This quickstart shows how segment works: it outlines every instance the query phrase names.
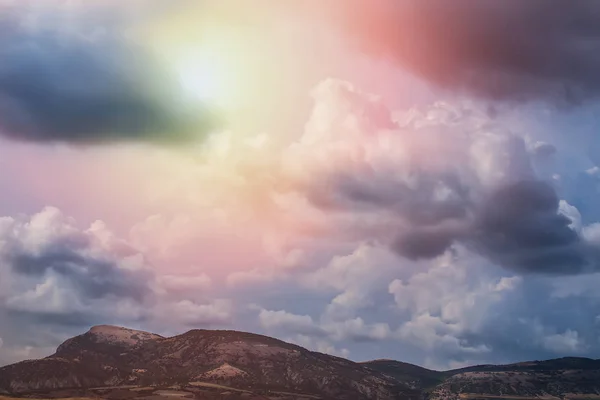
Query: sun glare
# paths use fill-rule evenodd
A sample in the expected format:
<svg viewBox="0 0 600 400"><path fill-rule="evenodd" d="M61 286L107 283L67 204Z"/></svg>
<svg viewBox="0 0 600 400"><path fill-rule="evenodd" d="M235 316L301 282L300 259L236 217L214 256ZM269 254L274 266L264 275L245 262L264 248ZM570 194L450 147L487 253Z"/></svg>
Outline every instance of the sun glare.
<svg viewBox="0 0 600 400"><path fill-rule="evenodd" d="M279 88L274 82L281 78L276 67L280 61L274 56L271 38L266 38L251 26L245 25L239 26L220 19L216 22L198 25L188 20L187 15L177 14L159 27L151 26L138 32L139 40L144 40L152 51L160 59L169 70L183 96L184 101L201 103L209 107L217 107L231 125L248 125L259 115L268 103L265 99Z"/></svg>
<svg viewBox="0 0 600 400"><path fill-rule="evenodd" d="M235 96L236 78L231 63L227 60L225 55L206 49L199 49L199 51L193 51L177 63L176 69L180 83L185 92L194 98L203 102L221 107L230 107L234 105Z"/></svg>

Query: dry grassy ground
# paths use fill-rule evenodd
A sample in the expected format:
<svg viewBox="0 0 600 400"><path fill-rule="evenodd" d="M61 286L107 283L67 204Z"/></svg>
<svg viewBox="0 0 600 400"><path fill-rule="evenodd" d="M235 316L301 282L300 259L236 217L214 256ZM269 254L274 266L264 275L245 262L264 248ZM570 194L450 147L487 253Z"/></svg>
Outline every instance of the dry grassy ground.
<svg viewBox="0 0 600 400"><path fill-rule="evenodd" d="M97 400L97 398L87 397L74 397L72 398L65 398L60 400ZM16 399L12 397L0 396L0 400L14 400ZM27 398L27 400L48 400L50 399L36 398Z"/></svg>
<svg viewBox="0 0 600 400"><path fill-rule="evenodd" d="M309 400L321 399L317 396L283 392L271 392L259 393L227 386L202 382L194 382L184 386L155 387L145 386L124 386L100 387L87 390L83 392L79 390L64 390L44 393L24 398L9 397L0 395L0 400L98 400L102 399L117 400L171 400L186 399L209 400ZM83 396L75 396L79 395L86 394Z"/></svg>
<svg viewBox="0 0 600 400"><path fill-rule="evenodd" d="M545 396L518 396L504 395L506 396L498 395L485 395L473 393L461 393L459 396L460 399L469 400L479 399L492 400L502 399L505 400L558 400L561 398L549 395ZM570 394L568 393L564 395L564 400L600 400L600 394Z"/></svg>

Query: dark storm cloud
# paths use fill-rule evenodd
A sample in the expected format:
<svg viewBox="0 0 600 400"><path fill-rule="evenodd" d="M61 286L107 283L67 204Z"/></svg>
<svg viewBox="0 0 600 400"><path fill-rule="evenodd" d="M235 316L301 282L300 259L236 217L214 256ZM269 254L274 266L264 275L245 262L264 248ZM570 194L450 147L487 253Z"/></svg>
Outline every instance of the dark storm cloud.
<svg viewBox="0 0 600 400"><path fill-rule="evenodd" d="M330 3L329 16L342 25L348 35L356 40L362 50L386 57L409 69L428 80L446 88L467 90L490 98L509 99L548 98L572 102L600 94L600 78L597 72L600 68L600 3L595 0L488 0L375 0L368 2L353 0L340 2Z"/></svg>
<svg viewBox="0 0 600 400"><path fill-rule="evenodd" d="M9 261L14 271L20 274L38 276L42 276L48 271L52 271L68 279L80 293L84 297L91 299L96 299L111 295L141 300L148 290L147 283L148 276L142 273L134 273L121 269L114 260L100 258L83 254L74 247L60 244L53 244L40 253L17 252L11 256Z"/></svg>
<svg viewBox="0 0 600 400"><path fill-rule="evenodd" d="M320 206L327 203L330 208L334 208L337 200L338 209L370 210L375 209L387 210L406 219L410 227L409 231L400 233L391 244L394 250L411 259L430 258L441 254L457 239L465 235L467 226L460 221L466 218L472 205L469 196L469 188L461 183L459 177L450 173L439 175L416 169L411 175L411 182L399 182L388 176L366 180L362 177L350 176L343 174L334 179L328 187L327 200L323 200L323 192L320 199L313 196L312 200L321 200L314 203ZM451 192L445 199L436 198L436 192L441 184Z"/></svg>
<svg viewBox="0 0 600 400"><path fill-rule="evenodd" d="M592 260L589 260L586 247L576 232L569 227L571 220L558 212L559 200L553 188L545 182L537 181L524 181L502 187L495 191L479 212L472 240L478 248L502 265L523 272L537 272L563 274L573 274L582 272Z"/></svg>
<svg viewBox="0 0 600 400"><path fill-rule="evenodd" d="M48 277L54 277L54 285L63 285L70 291L75 290L78 298L89 300L101 299L106 297L127 298L141 302L150 291L149 285L153 277L140 255L134 249L124 250L123 245L117 246L104 243L92 233L74 228L69 220L56 209L48 208L28 220L10 219L12 225L0 233L0 263L22 278L41 282L48 281Z"/></svg>
<svg viewBox="0 0 600 400"><path fill-rule="evenodd" d="M465 202L464 207L472 218L462 220L440 214L436 220L431 219L429 225L425 225L420 221L408 218L411 223L409 228L402 231L392 243L392 248L401 255L413 259L431 258L443 254L454 242L460 242L470 246L493 261L507 268L523 273L561 274L567 275L593 271L599 268L597 255L570 226L571 220L559 212L559 200L553 188L543 181L532 180L518 182L501 186L488 195L484 201L476 204Z"/></svg>
<svg viewBox="0 0 600 400"><path fill-rule="evenodd" d="M446 251L458 237L459 231L452 229L444 229L439 227L429 228L411 227L410 232L401 232L393 242L392 247L394 251L406 257L414 260L431 258L440 255Z"/></svg>
<svg viewBox="0 0 600 400"><path fill-rule="evenodd" d="M584 241L570 226L572 222L569 218L559 212L559 200L554 189L546 182L535 180L527 180L501 186L491 193L481 203L464 205L470 218L462 220L439 218L435 224L425 225L413 221L408 229L402 231L392 243L392 248L401 255L413 259L431 258L442 254L455 242L464 243L498 264L521 273L536 273L566 275L597 271L600 267L598 253L592 246Z"/></svg>
<svg viewBox="0 0 600 400"><path fill-rule="evenodd" d="M413 120L399 120L394 130L376 122L384 119L381 112L372 113L368 95L357 101L361 93L347 85L327 82L322 85L316 108L336 104L326 118L316 112L319 123L328 128L328 135L310 130L312 120L306 125L312 140L320 139L311 144L296 144L290 157L301 157L308 169L298 176L297 187L313 205L349 222L353 238L372 239L388 244L399 255L412 259L430 259L441 255L455 244L467 246L499 265L516 272L563 275L600 271L600 250L585 230L578 229L572 218L577 219L578 210L567 203L561 203L554 187L537 176L534 164L542 159L547 159L558 151L553 145L543 142L528 143L525 138L490 120L482 110L468 106L452 107L444 103L410 111ZM349 128L345 122L350 118L358 122ZM340 143L345 146L346 152L339 151Z"/></svg>
<svg viewBox="0 0 600 400"><path fill-rule="evenodd" d="M11 139L45 142L60 141L83 143L100 143L110 141L143 141L174 142L198 139L217 126L218 118L214 111L194 101L187 101L173 74L164 69L162 64L143 47L125 36L123 27L106 21L84 31L71 32L59 26L53 26L33 29L24 27L7 18L0 18L0 134ZM19 9L13 11L13 18L19 16ZM54 15L48 15L47 19L52 22Z"/></svg>
<svg viewBox="0 0 600 400"><path fill-rule="evenodd" d="M395 182L388 177L366 181L359 178L342 174L334 182L334 186L340 195L350 200L354 205L359 204L389 208L404 215L413 223L423 225L435 224L442 220L465 217L469 202L469 189L463 185L457 177L451 173L443 174L433 174L423 171L415 170L411 175L413 180L410 184L405 182ZM441 183L450 190L452 195L443 200L435 199L435 192Z"/></svg>

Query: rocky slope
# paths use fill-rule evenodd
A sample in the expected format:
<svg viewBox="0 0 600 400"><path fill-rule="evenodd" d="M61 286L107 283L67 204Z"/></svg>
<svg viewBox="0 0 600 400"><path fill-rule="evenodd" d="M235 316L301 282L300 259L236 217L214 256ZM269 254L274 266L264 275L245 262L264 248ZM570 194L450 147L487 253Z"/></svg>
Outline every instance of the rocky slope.
<svg viewBox="0 0 600 400"><path fill-rule="evenodd" d="M393 377L422 391L422 396L431 400L448 400L473 398L482 399L505 398L509 399L520 398L535 398L544 397L600 399L600 360L569 357L554 360L525 362L505 365L481 365L443 372L434 371L409 364L390 360L379 360L363 363L370 368Z"/></svg>
<svg viewBox="0 0 600 400"><path fill-rule="evenodd" d="M492 365L476 366L448 372L450 376L432 390L429 399L454 399L487 395L492 396L502 396L508 398L516 396L535 397L585 398L600 399L600 360L568 357L554 360L542 361L536 361L496 366Z"/></svg>
<svg viewBox="0 0 600 400"><path fill-rule="evenodd" d="M448 375L448 373L431 370L411 364L393 360L372 360L361 364L373 370L387 375L392 377L398 381L404 383L417 390L423 390L442 383Z"/></svg>
<svg viewBox="0 0 600 400"><path fill-rule="evenodd" d="M108 326L99 326L60 345L55 354L45 359L22 362L0 369L0 389L8 393L21 393L83 387L130 385L193 385L198 382L210 382L242 388L268 388L272 390L305 393L328 399L376 400L401 399L417 395L411 389L388 376L351 361L315 352L271 338L254 334L231 331L194 330L178 336L167 338L143 332Z"/></svg>
<svg viewBox="0 0 600 400"><path fill-rule="evenodd" d="M96 398L130 398L163 398L158 394L175 388L185 395L201 399L213 398L310 399L387 400L406 399L417 400L519 398L555 397L569 399L600 399L600 360L581 358L568 358L503 365L482 365L444 372L434 371L398 361L381 360L359 363L315 352L265 336L233 331L193 330L184 334L168 338L145 332L110 326L96 326L86 333L68 340L59 346L55 354L44 359L27 361L0 368L0 393L13 395L48 394L58 397L86 396Z"/></svg>

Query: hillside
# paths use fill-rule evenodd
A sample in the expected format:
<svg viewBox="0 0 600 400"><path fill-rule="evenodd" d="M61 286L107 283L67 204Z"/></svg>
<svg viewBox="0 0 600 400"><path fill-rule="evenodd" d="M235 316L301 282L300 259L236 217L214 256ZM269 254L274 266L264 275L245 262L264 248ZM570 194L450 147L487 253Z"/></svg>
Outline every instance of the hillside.
<svg viewBox="0 0 600 400"><path fill-rule="evenodd" d="M6 393L17 394L72 388L131 385L150 386L192 386L204 383L211 383L258 391L275 391L303 393L326 399L376 399L381 400L407 398L416 392L392 378L361 365L344 359L309 351L304 348L261 335L232 331L193 330L178 336L167 338L142 332L107 326L92 327L87 333L68 340L59 346L55 354L45 359L21 362L0 369L0 389Z"/></svg>
<svg viewBox="0 0 600 400"><path fill-rule="evenodd" d="M399 381L407 384L416 389L425 389L441 383L447 375L447 373L431 370L408 363L392 360L374 360L372 361L364 362L363 365L373 370L390 376Z"/></svg>
<svg viewBox="0 0 600 400"><path fill-rule="evenodd" d="M507 398L522 397L555 397L573 399L600 399L600 360L584 358L567 357L553 360L524 362L505 365L487 365L470 367L448 372L449 377L432 391L429 399L454 399L485 395Z"/></svg>
<svg viewBox="0 0 600 400"><path fill-rule="evenodd" d="M584 358L567 358L502 365L482 365L441 372L394 360L377 360L361 363L311 351L270 337L237 331L195 330L169 338L141 331L105 325L93 327L87 332L66 341L58 347L55 354L43 359L26 361L0 368L0 395L45 398L89 398L157 400L176 397L204 399L260 399L283 400L311 399L336 400L406 400L513 399L559 398L577 400L600 399L600 361Z"/></svg>

